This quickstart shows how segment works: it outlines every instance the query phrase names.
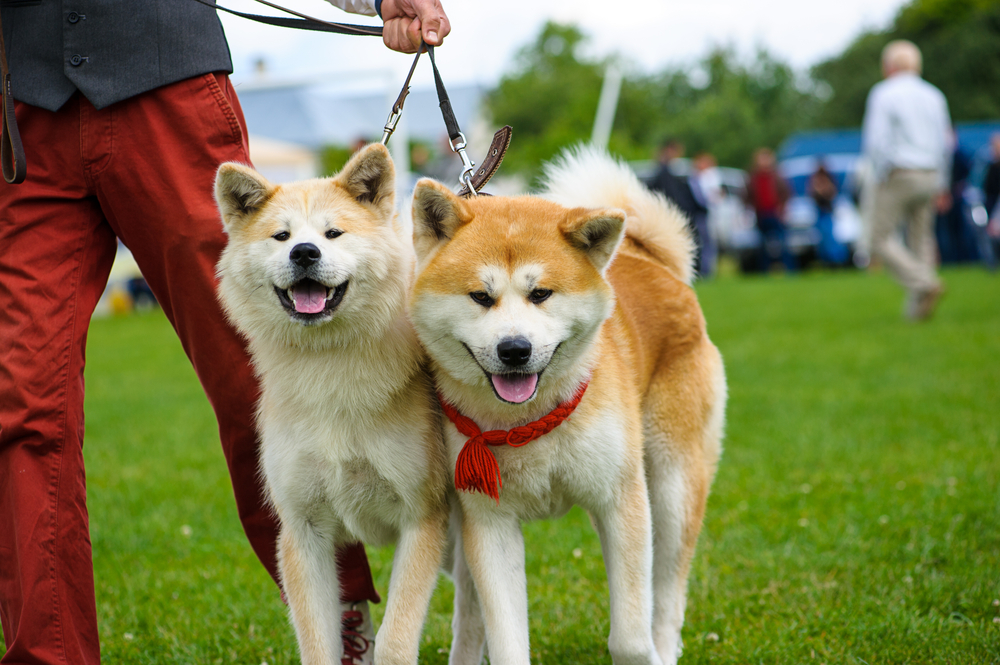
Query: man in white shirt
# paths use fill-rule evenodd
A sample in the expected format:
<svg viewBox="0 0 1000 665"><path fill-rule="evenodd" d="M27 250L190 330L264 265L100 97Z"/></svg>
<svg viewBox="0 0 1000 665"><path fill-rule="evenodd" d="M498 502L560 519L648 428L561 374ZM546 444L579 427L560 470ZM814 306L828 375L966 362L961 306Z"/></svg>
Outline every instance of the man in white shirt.
<svg viewBox="0 0 1000 665"><path fill-rule="evenodd" d="M922 65L920 50L910 41L900 40L888 43L882 54L883 81L874 86L868 96L863 126L863 152L872 164L877 181L874 195L871 226L872 253L881 258L887 268L908 293L905 315L913 321L930 318L943 291L936 269L936 248L933 231L934 206L938 198L947 197L952 144L950 119L946 99L940 91L920 77ZM906 233L905 245L897 231L904 222Z"/></svg>

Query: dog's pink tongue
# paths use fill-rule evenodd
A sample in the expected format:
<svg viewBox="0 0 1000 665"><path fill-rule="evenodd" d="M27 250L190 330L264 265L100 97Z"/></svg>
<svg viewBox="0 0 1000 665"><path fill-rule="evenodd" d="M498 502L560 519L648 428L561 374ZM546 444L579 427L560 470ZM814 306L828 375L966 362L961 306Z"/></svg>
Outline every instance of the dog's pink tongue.
<svg viewBox="0 0 1000 665"><path fill-rule="evenodd" d="M327 291L325 287L317 282L310 280L306 280L293 286L292 291L296 311L300 313L313 314L321 312L325 307Z"/></svg>
<svg viewBox="0 0 1000 665"><path fill-rule="evenodd" d="M534 393L538 378L538 374L533 374L525 375L521 374L501 375L495 374L490 376L496 392L505 400L514 403L520 403L525 401L531 397Z"/></svg>

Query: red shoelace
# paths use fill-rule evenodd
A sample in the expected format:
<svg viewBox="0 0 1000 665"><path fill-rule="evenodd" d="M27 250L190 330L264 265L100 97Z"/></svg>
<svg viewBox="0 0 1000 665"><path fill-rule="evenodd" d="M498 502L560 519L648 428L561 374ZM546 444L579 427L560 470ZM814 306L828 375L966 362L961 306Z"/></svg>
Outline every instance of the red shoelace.
<svg viewBox="0 0 1000 665"><path fill-rule="evenodd" d="M342 613L342 630L343 656L341 661L342 665L354 665L362 661L363 656L371 646L371 642L360 632L364 622L364 615L359 611L353 609Z"/></svg>

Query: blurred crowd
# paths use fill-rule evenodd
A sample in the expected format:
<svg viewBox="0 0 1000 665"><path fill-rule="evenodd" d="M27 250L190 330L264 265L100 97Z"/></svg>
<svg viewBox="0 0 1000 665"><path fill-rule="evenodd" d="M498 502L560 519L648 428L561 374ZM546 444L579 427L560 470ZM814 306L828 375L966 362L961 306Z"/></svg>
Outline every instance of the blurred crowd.
<svg viewBox="0 0 1000 665"><path fill-rule="evenodd" d="M779 268L791 273L816 265L831 268L868 266L871 259L870 211L866 214L865 189L872 186L871 167L862 157L852 173L837 173L819 156L816 167L806 179L805 194L809 207L807 235L793 219L798 211L790 210L790 202L795 196L791 183L782 175L774 150L763 146L756 151L748 170L720 168L712 154L702 151L687 160L683 143L674 137L663 140L657 158L657 170L645 180L651 188L664 194L686 215L698 247L697 268L700 278L710 277L717 271L720 255L729 254L743 272L764 272ZM1000 258L1000 131L991 137L989 159L979 164L953 139L948 191L934 200L935 261L941 264L980 263L994 270Z"/></svg>

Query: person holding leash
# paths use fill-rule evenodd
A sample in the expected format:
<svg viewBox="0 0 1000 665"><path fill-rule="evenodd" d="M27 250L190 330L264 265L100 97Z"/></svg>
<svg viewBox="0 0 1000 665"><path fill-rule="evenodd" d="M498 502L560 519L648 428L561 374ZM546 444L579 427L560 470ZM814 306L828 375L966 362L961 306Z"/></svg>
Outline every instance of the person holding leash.
<svg viewBox="0 0 1000 665"><path fill-rule="evenodd" d="M35 3L4 3L0 15L10 66L17 121L27 154L28 174L22 185L0 184L0 566L0 614L6 648L1 664L94 664L100 659L83 456L84 357L88 323L106 284L120 238L130 250L176 332L215 411L241 522L257 557L276 581L276 522L263 497L259 481L254 416L258 388L243 341L228 323L216 298L216 263L226 242L213 195L214 172L223 161L250 163L245 122L229 76L233 69L226 40L215 10L193 1L149 0L143 2L80 0L74 3L45 0ZM395 51L415 53L421 41L438 46L451 30L440 0L329 0L349 12L382 16L384 44ZM366 601L379 601L361 543L337 553L342 565L342 601L355 604L350 631L371 635ZM371 650L354 656L370 660Z"/></svg>

